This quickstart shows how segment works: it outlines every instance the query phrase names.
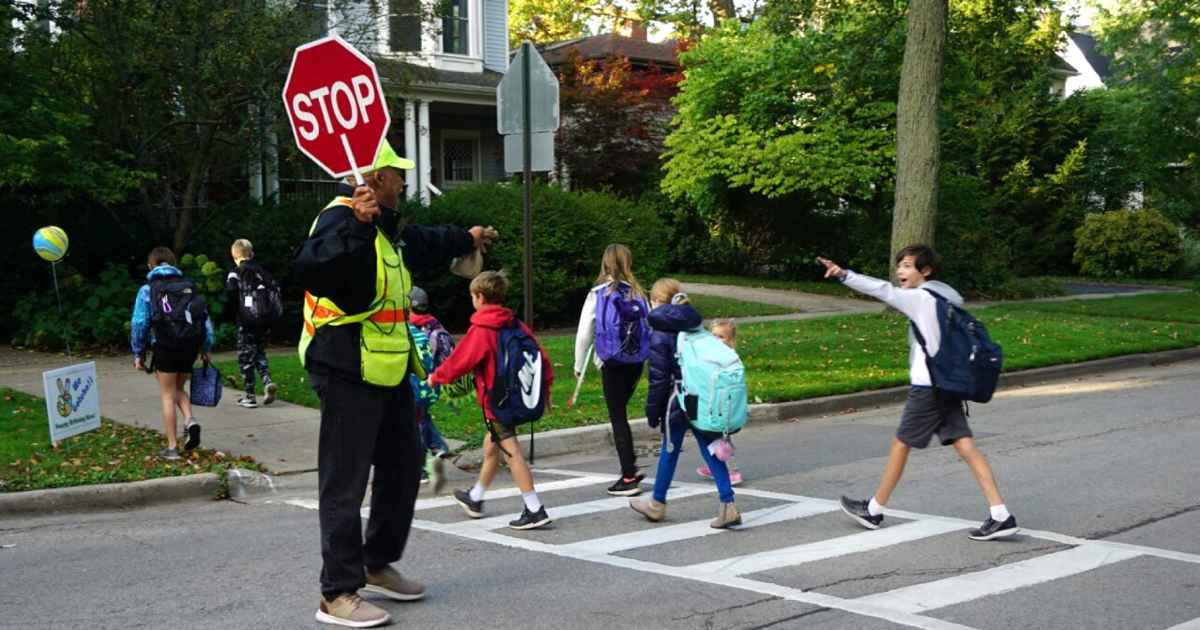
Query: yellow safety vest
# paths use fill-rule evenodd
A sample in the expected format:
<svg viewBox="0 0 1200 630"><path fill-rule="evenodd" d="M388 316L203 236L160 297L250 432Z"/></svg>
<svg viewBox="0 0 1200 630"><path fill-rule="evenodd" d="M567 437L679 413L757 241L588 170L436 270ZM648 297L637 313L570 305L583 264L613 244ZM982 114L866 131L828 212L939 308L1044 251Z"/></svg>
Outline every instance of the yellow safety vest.
<svg viewBox="0 0 1200 630"><path fill-rule="evenodd" d="M407 324L407 315L411 277L398 250L394 248L382 230L376 228L375 251L377 260L375 297L368 309L360 313L347 314L329 299L306 293L303 313L304 324L299 343L300 362L304 365L306 352L318 329L327 326L361 324L360 354L362 379L369 384L390 387L401 385L410 369L422 379L427 376L414 351ZM338 196L323 211L338 205L351 206L351 198ZM319 216L310 229L310 236L315 230Z"/></svg>

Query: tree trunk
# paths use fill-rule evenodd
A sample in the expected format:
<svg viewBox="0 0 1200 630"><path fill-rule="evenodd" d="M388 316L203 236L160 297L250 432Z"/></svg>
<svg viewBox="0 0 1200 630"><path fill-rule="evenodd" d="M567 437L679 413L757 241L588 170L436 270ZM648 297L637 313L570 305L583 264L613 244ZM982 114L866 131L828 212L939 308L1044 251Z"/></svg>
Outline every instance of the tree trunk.
<svg viewBox="0 0 1200 630"><path fill-rule="evenodd" d="M209 156L215 132L215 125L205 124L200 134L201 138L200 145L195 153L182 198L182 205L173 240L173 251L179 256L190 237L194 214L203 180L207 175Z"/></svg>
<svg viewBox="0 0 1200 630"><path fill-rule="evenodd" d="M709 7L714 17L714 24L719 26L723 21L737 16L734 0L709 0Z"/></svg>
<svg viewBox="0 0 1200 630"><path fill-rule="evenodd" d="M896 185L891 243L892 255L908 245L918 243L933 245L936 225L938 189L939 153L938 113L946 32L947 0L911 0L908 12L907 35L900 82L897 118L897 156Z"/></svg>

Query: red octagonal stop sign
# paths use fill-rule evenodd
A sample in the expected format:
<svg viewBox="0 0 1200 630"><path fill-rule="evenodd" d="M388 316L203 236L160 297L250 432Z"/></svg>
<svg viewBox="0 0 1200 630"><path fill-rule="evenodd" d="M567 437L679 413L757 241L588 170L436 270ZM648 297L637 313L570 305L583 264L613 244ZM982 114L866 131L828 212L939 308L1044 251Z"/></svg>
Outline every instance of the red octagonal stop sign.
<svg viewBox="0 0 1200 630"><path fill-rule="evenodd" d="M338 36L333 35L302 45L296 49L282 95L298 148L334 178L349 176L356 169L366 169L372 164L389 127L390 117L374 63Z"/></svg>

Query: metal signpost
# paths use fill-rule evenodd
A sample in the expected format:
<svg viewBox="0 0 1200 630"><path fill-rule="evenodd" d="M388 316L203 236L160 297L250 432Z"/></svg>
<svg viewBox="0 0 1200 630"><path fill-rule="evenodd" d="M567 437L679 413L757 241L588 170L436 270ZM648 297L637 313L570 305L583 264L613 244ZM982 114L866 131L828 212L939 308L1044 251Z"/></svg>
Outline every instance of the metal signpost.
<svg viewBox="0 0 1200 630"><path fill-rule="evenodd" d="M532 328L533 319L532 236L532 174L534 170L547 171L553 168L553 132L557 130L560 122L558 81L553 72L530 42L526 41L520 47L497 89L498 132L505 136L505 167L507 172L517 172L516 159L519 155L524 182L523 233L524 252L523 261L524 317L526 324ZM530 443L530 462L534 460L533 430L531 426ZM514 144L518 133L520 138L520 152L516 152Z"/></svg>

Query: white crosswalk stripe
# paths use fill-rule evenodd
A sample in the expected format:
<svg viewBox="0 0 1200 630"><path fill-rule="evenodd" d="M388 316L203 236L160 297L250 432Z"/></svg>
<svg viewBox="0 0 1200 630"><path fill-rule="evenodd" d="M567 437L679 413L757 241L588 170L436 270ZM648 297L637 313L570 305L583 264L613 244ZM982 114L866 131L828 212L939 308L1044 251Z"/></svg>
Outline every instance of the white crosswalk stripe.
<svg viewBox="0 0 1200 630"><path fill-rule="evenodd" d="M1088 540L1053 532L1023 529L1024 536L1059 543L1070 548L983 570L855 598L844 598L747 577L768 571L901 545L975 526L974 522L955 518L888 509L888 515L909 522L808 543L695 564L676 566L621 556L620 552L724 534L710 527L707 519L664 525L563 544L546 543L529 536L507 536L505 527L517 514L498 515L478 520L465 519L447 523L418 518L412 524L416 528L503 546L749 591L802 603L880 619L923 630L974 630L924 613L1068 577L1143 555L1200 564L1200 555L1122 543ZM784 503L743 513L743 530L831 513L839 509L838 501L739 487L738 495ZM627 497L609 497L546 508L560 528L569 527L569 518L627 509ZM611 482L608 477L563 469L538 469L536 474L566 477L536 485L539 493L599 486ZM712 484L674 483L670 499L716 494ZM456 505L451 496L418 500L418 512ZM520 496L515 487L488 491L487 500ZM1164 630L1200 630L1200 617ZM307 509L318 509L316 500L294 499L285 503Z"/></svg>

